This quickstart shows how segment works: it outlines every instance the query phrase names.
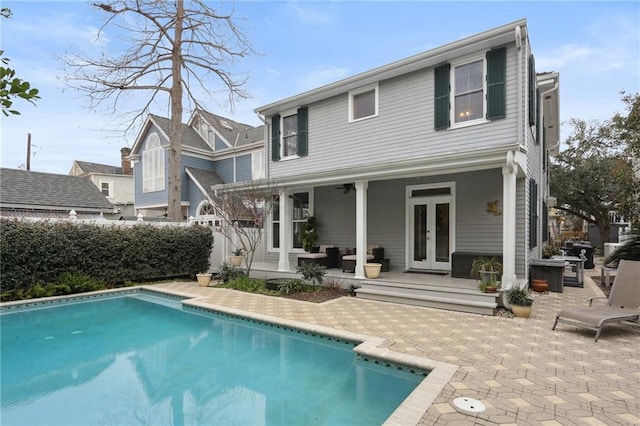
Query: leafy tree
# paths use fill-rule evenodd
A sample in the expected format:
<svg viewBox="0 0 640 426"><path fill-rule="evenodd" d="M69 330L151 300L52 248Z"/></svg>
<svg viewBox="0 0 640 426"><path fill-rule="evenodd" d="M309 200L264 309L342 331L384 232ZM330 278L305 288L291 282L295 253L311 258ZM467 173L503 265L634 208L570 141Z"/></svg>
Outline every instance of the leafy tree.
<svg viewBox="0 0 640 426"><path fill-rule="evenodd" d="M632 112L627 116L617 115L610 121L602 122L571 119L569 123L574 130L565 142L567 148L560 153L550 167L551 179L550 178L551 192L557 199L555 207L595 225L598 229L603 242L610 241L610 225L609 212L616 211L636 222L639 216L639 204L640 184L637 173L638 157L633 154L638 138L638 123L637 114L639 98L635 96L622 98Z"/></svg>
<svg viewBox="0 0 640 426"><path fill-rule="evenodd" d="M89 98L91 107L113 99L113 112L119 111L118 105L124 102L123 91L149 92L146 102L129 125L149 113L150 107L161 94L166 94L170 101L168 201L168 216L175 220L183 220L181 204L181 163L183 99L185 95L193 107L202 108L198 99L198 93L204 93L212 96L218 94L210 77L221 84L231 106L239 98L248 97L242 88L247 78L236 78L230 70L236 59L247 56L253 51L245 35L234 22L233 13L218 13L202 0L190 0L185 7L184 0L167 1L147 0L109 0L92 4L108 15L101 31L110 26L117 26L128 35L129 48L119 57L114 58L103 52L97 52L93 57L79 54L70 55L62 60L74 71L67 79Z"/></svg>
<svg viewBox="0 0 640 426"><path fill-rule="evenodd" d="M12 108L14 98L18 98L23 99L35 105L35 100L40 99L39 93L38 89L31 87L30 83L21 79L16 76L16 71L8 67L10 60L4 56L4 50L0 50L0 104L2 108L2 112L6 117L11 114L18 115L21 113L17 110ZM10 18L12 14L9 8L2 8L0 11L0 16L6 18Z"/></svg>

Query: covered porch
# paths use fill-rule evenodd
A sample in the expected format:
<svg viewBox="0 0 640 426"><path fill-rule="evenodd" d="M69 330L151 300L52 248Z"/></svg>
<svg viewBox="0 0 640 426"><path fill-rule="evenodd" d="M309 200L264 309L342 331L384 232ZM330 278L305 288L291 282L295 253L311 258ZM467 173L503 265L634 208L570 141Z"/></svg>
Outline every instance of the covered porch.
<svg viewBox="0 0 640 426"><path fill-rule="evenodd" d="M370 279L363 277L357 277L355 273L342 272L340 268L326 269L324 284L339 284L344 288L357 287L356 292L357 297L366 299L443 309L487 315L493 315L495 308L499 306L501 293L483 293L478 288L477 281L472 279L452 278L450 274L439 274L408 272L404 272L397 269L381 273L378 279ZM299 278L300 274L295 271L295 267L287 271L279 270L277 262L257 262L253 264L251 276L258 278Z"/></svg>

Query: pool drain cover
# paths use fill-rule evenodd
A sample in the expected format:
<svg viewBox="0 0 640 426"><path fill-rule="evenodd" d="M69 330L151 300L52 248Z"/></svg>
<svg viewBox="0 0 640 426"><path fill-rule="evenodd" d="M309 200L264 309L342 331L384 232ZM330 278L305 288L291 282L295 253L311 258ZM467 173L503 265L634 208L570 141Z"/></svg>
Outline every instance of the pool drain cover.
<svg viewBox="0 0 640 426"><path fill-rule="evenodd" d="M486 408L484 404L478 400L472 398L464 397L459 397L454 399L453 403L456 408L461 412L465 414L473 414L483 412Z"/></svg>

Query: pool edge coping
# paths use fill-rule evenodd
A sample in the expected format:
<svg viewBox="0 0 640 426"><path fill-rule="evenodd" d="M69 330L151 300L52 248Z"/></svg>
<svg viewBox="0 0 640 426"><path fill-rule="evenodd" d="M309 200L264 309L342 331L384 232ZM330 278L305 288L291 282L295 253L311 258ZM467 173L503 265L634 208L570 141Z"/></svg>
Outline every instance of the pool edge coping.
<svg viewBox="0 0 640 426"><path fill-rule="evenodd" d="M417 425L432 404L455 374L459 366L415 355L397 352L385 346L389 339L298 321L217 305L209 301L207 297L169 289L160 289L154 286L136 286L67 295L0 303L0 312L21 306L40 305L47 305L72 299L87 300L113 295L114 296L141 293L153 293L181 298L181 303L186 306L193 307L284 327L352 342L356 345L353 350L357 354L365 358L369 357L394 364L399 364L427 371L427 375L382 424L387 425Z"/></svg>

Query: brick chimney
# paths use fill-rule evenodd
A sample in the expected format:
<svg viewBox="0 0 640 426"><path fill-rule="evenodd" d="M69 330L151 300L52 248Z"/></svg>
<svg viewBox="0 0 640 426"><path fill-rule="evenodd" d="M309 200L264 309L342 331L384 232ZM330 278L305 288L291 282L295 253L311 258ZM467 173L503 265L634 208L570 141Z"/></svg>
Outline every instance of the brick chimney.
<svg viewBox="0 0 640 426"><path fill-rule="evenodd" d="M132 173L131 162L129 158L128 158L131 152L131 149L127 147L123 147L120 151L121 151L121 161L122 173L125 175L131 175Z"/></svg>

